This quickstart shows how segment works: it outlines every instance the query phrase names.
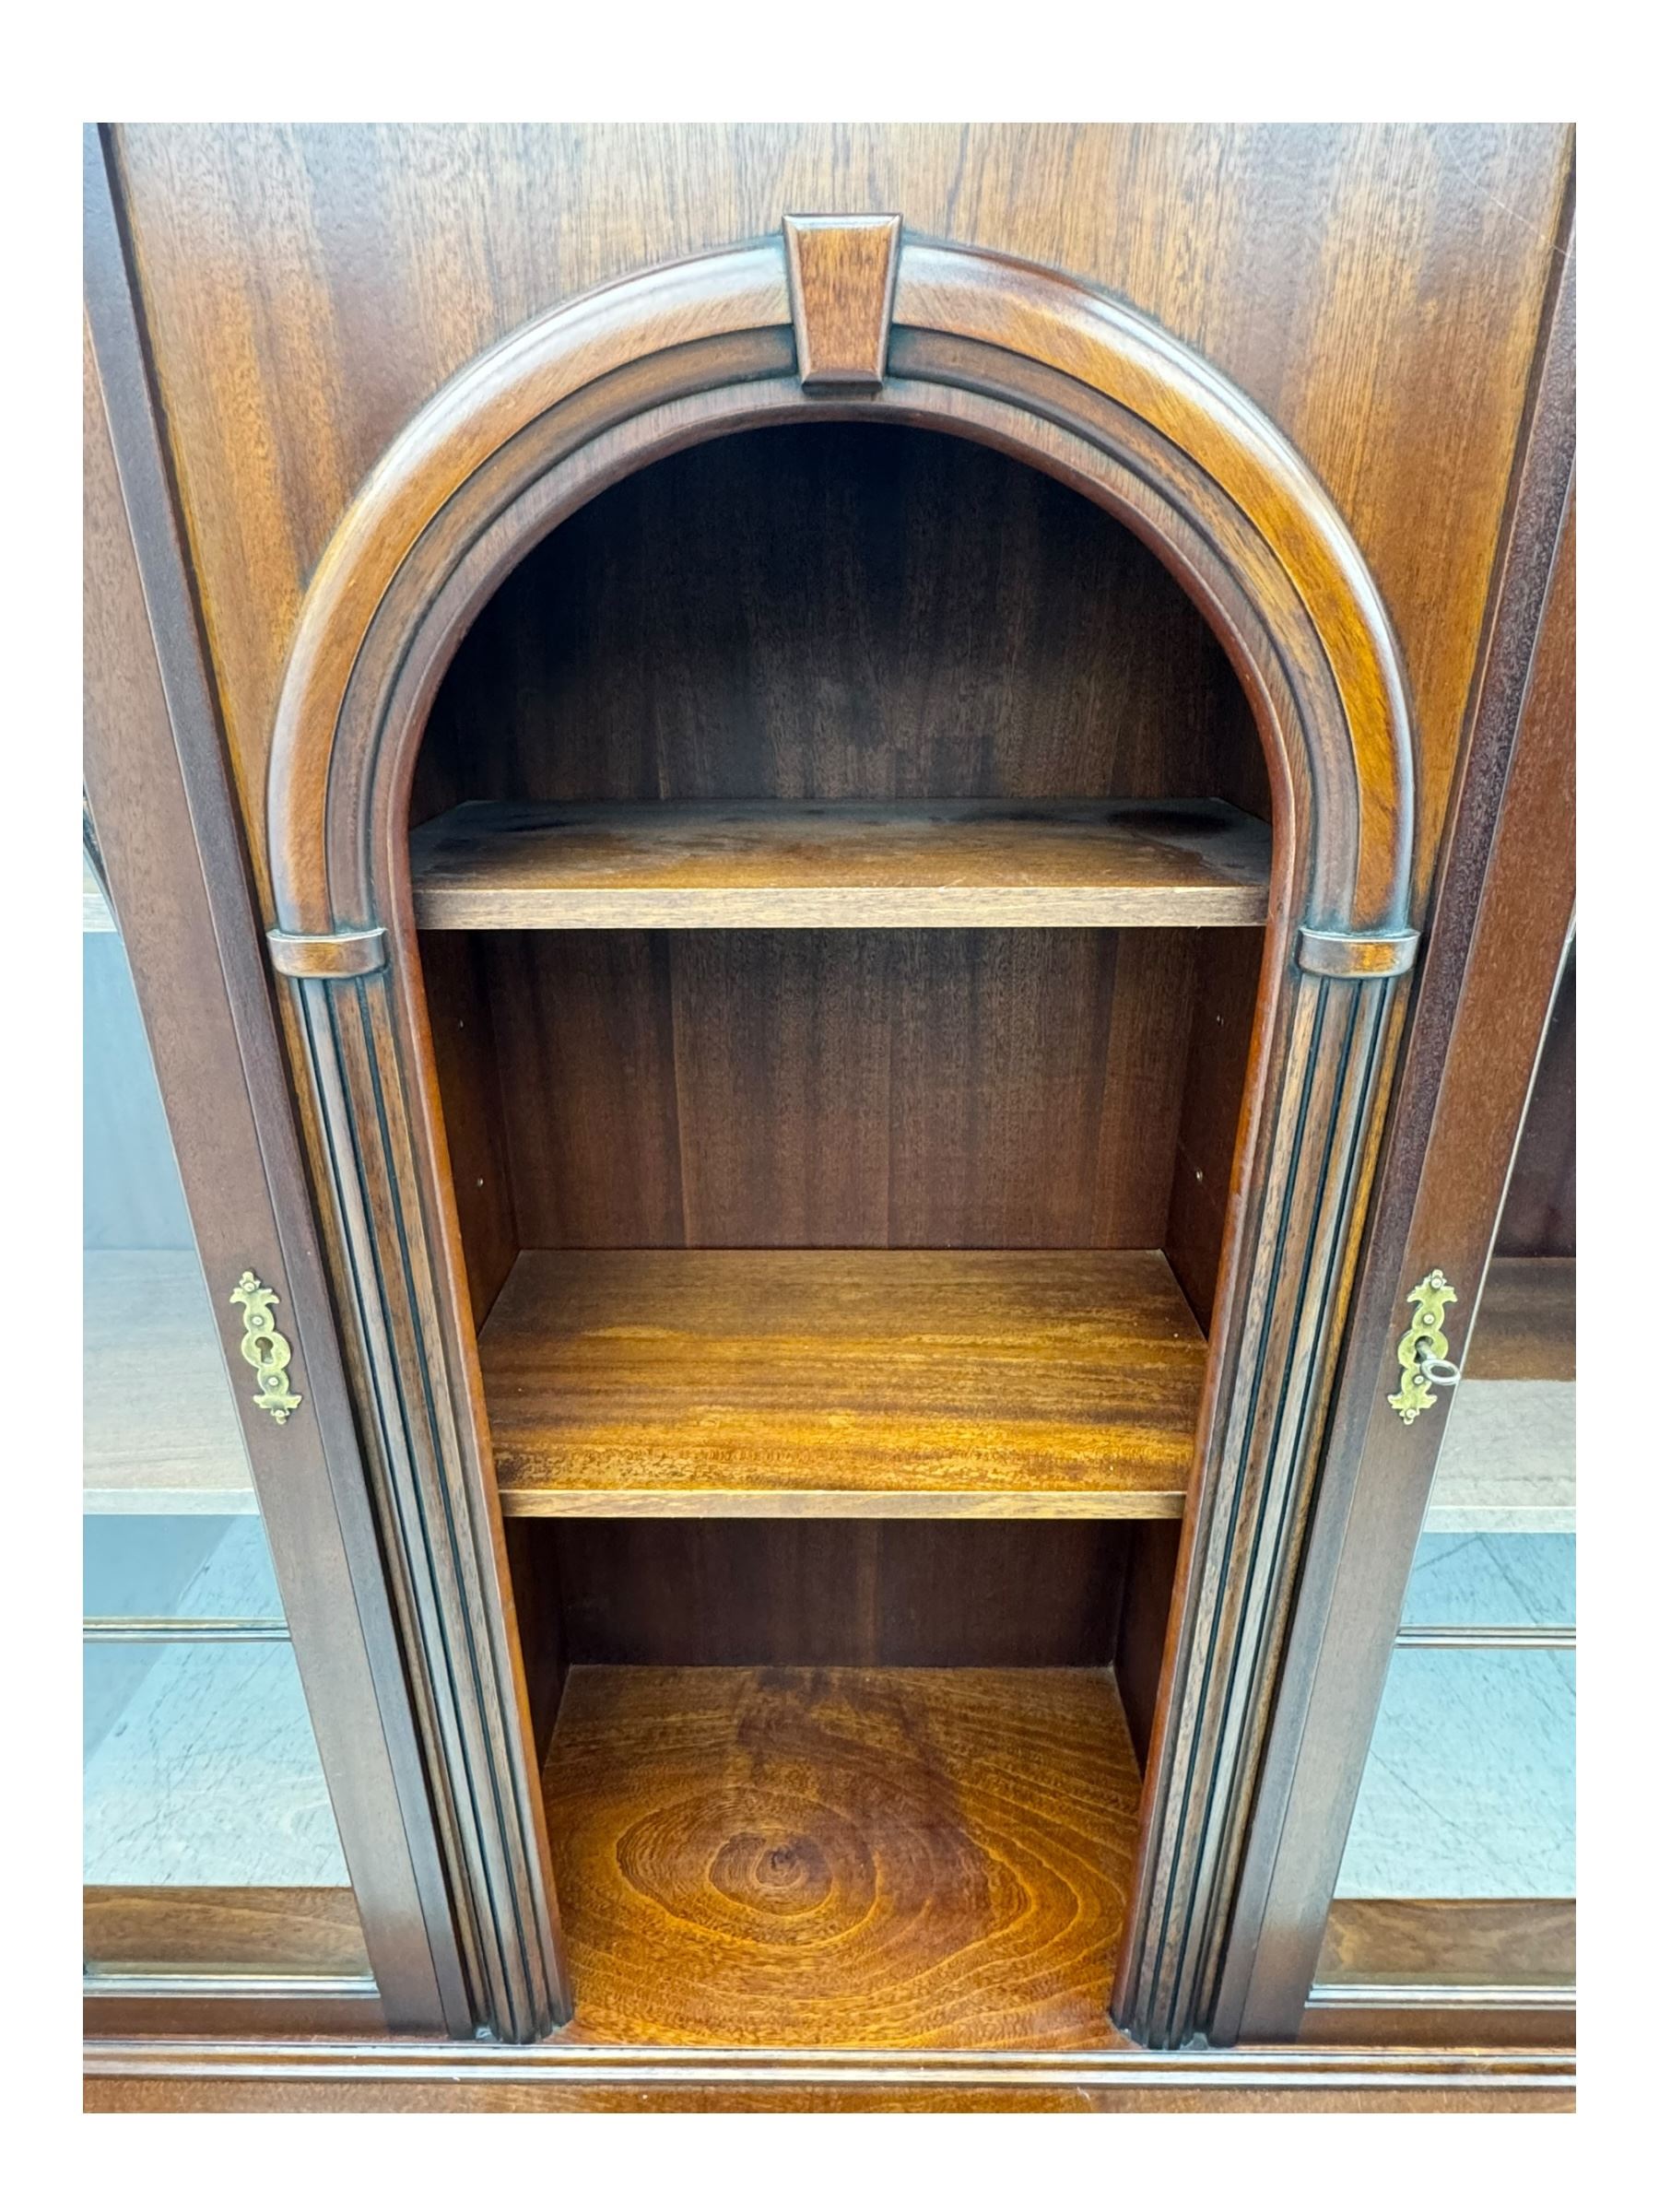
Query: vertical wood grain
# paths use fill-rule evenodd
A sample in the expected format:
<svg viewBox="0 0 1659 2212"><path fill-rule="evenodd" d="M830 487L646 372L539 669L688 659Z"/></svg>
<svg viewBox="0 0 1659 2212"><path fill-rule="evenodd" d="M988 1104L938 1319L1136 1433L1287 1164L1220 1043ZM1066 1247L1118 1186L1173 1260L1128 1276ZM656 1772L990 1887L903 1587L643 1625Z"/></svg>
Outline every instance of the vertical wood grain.
<svg viewBox="0 0 1659 2212"><path fill-rule="evenodd" d="M120 127L120 170L239 782L258 856L267 737L300 593L348 498L395 430L466 360L554 302L629 271L770 231L793 209L902 214L908 227L1063 267L1126 299L1213 360L1280 423L1348 517L1400 632L1419 715L1419 890L1433 865L1570 158L1571 135L1560 124L1016 124L162 125Z"/></svg>

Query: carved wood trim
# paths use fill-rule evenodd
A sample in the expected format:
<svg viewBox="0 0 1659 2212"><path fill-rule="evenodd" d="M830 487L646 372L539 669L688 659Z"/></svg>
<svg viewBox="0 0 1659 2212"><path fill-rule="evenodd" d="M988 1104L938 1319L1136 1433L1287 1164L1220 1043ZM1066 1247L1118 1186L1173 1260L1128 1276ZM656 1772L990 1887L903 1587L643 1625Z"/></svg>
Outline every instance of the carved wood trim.
<svg viewBox="0 0 1659 2212"><path fill-rule="evenodd" d="M848 218L785 216L783 227L800 381L806 390L879 386L884 375L898 268L900 219L897 215Z"/></svg>
<svg viewBox="0 0 1659 2212"><path fill-rule="evenodd" d="M83 2066L88 2075L112 2077L335 2081L367 2080L506 2081L633 2088L754 2086L807 2089L830 2088L1037 2088L1316 2089L1323 2088L1419 2089L1430 2095L1465 2087L1490 2091L1495 2104L1512 2092L1572 2088L1576 2067L1571 2051L1469 2048L1442 2051L1371 2048L1323 2049L1308 2043L1224 2052L1203 2049L1155 2054L1123 2046L1071 2053L849 2050L734 2050L690 2047L610 2047L548 2042L533 2051L508 2052L481 2043L350 2041L305 2044L204 2039L194 2041L111 2041L87 2043Z"/></svg>
<svg viewBox="0 0 1659 2212"><path fill-rule="evenodd" d="M1148 1776L1140 1879L1114 1998L1119 2019L1144 2041L1177 2045L1204 2025L1245 1835L1275 1674L1289 1621L1318 1439L1400 1018L1394 978L1410 959L1411 748L1403 676L1377 594L1336 512L1277 431L1212 370L1127 311L1063 278L988 254L898 239L885 381L863 398L810 397L801 390L784 244L767 241L617 285L535 323L457 379L392 448L336 534L305 602L277 719L268 802L277 919L288 945L385 931L385 968L296 978L353 1281L345 1287L372 1395L382 1520L436 1759L450 1763L452 1875L493 2025L517 2038L542 2031L562 2009L554 1916L490 1459L416 948L406 827L409 782L431 696L472 616L529 547L606 484L696 440L806 414L881 416L983 440L1066 481L1124 519L1180 578L1220 636L1252 698L1273 782L1276 836L1270 920L1177 1601Z"/></svg>

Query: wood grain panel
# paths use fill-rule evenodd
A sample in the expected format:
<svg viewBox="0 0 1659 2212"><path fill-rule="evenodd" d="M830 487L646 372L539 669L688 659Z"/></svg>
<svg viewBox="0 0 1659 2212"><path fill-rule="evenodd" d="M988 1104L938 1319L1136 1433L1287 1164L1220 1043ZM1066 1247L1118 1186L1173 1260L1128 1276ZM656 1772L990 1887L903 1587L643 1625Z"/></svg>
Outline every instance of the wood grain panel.
<svg viewBox="0 0 1659 2212"><path fill-rule="evenodd" d="M1115 1517L1179 1517L1184 1497L1206 1360L1205 1346L1159 1253L529 1252L521 1256L479 1342L502 1509L509 1513L1066 1512Z"/></svg>
<svg viewBox="0 0 1659 2212"><path fill-rule="evenodd" d="M539 1605L557 1607L572 1663L669 1665L841 1666L1108 1666L1113 1658L1125 1571L1140 1526L1120 1523L799 1520L515 1520L510 1524L517 1589L532 1585Z"/></svg>
<svg viewBox="0 0 1659 2212"><path fill-rule="evenodd" d="M434 1056L475 1327L483 1324L520 1247L501 1093L501 1065L489 988L489 971L476 942L464 935L436 933L421 939L421 964Z"/></svg>
<svg viewBox="0 0 1659 2212"><path fill-rule="evenodd" d="M1264 941L1258 931L1208 932L1191 945L1194 972L1165 1243L1173 1272L1202 1325L1209 1329L1232 1181L1241 1101L1249 1058Z"/></svg>
<svg viewBox="0 0 1659 2212"><path fill-rule="evenodd" d="M1181 1524L1151 1521L1135 1524L1125 1531L1127 1547L1124 1569L1124 1595L1114 1650L1114 1674L1135 1753L1144 1766L1148 1756L1156 1714L1169 1618L1180 1549Z"/></svg>
<svg viewBox="0 0 1659 2212"><path fill-rule="evenodd" d="M772 230L794 208L903 214L907 226L1058 265L1125 298L1216 361L1283 426L1348 516L1401 633L1420 715L1423 883L1444 806L1570 153L1571 133L1558 124L122 125L116 142L150 324L242 791L257 801L279 678L300 589L350 494L395 430L467 359L557 300L633 269ZM264 830L255 802L247 807L256 849Z"/></svg>
<svg viewBox="0 0 1659 2212"><path fill-rule="evenodd" d="M572 1669L545 1773L547 1818L576 1991L576 2033L594 2041L905 2047L1089 2046L1106 2030L1106 1989L1131 1872L1139 1775L1110 1675L1085 1670L603 1668Z"/></svg>
<svg viewBox="0 0 1659 2212"><path fill-rule="evenodd" d="M526 557L476 621L435 700L417 782L414 820L464 800L878 801L1224 796L1264 817L1269 808L1261 748L1241 692L1214 637L1177 584L1128 531L1068 488L982 446L898 425L822 423L751 430L675 454L604 492Z"/></svg>
<svg viewBox="0 0 1659 2212"><path fill-rule="evenodd" d="M544 806L475 801L418 829L412 840L416 918L421 929L906 926L1211 926L1265 922L1272 839L1266 825L1217 802L1083 804L934 801L903 806L763 801L718 805Z"/></svg>
<svg viewBox="0 0 1659 2212"><path fill-rule="evenodd" d="M180 2078L112 2075L89 2077L83 2086L85 2112L349 2112L541 2113L623 2112L828 2113L1363 2112L1571 2112L1576 2103L1571 2088L1482 2087L1359 2088L1324 2089L1262 2088L1030 2088L1015 2083L982 2088L944 2085L885 2088L794 2085L770 2088L568 2086L555 2081L392 2081L365 2077L300 2081L211 2076Z"/></svg>
<svg viewBox="0 0 1659 2212"><path fill-rule="evenodd" d="M480 953L491 977L515 1215L526 1247L715 1246L1150 1248L1165 1240L1195 939L1209 932L924 932L500 933ZM1236 1115L1241 1057L1216 1077L1216 1114Z"/></svg>
<svg viewBox="0 0 1659 2212"><path fill-rule="evenodd" d="M885 368L901 219L895 216L841 220L834 218L785 217L783 227L788 256L792 308L800 377L807 388L843 386L866 389L880 382Z"/></svg>

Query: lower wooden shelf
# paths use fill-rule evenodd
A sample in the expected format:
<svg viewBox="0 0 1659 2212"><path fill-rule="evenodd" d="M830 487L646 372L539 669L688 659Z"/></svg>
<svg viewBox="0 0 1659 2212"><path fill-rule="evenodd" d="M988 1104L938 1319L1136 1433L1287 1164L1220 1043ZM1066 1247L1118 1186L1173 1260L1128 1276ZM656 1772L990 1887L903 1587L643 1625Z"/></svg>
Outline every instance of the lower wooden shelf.
<svg viewBox="0 0 1659 2212"><path fill-rule="evenodd" d="M1160 1252L666 1251L523 1253L480 1335L479 1349L502 1505L508 1514L1179 1518L1182 1511L1206 1358L1205 1340Z"/></svg>
<svg viewBox="0 0 1659 2212"><path fill-rule="evenodd" d="M88 1970L96 1972L370 1976L371 1969L354 1895L348 1887L307 1888L151 1886L147 1887L89 1887L83 1892L83 1953Z"/></svg>
<svg viewBox="0 0 1659 2212"><path fill-rule="evenodd" d="M1111 1672L1088 1670L829 1669L605 1666L571 1668L545 1768L545 1800L576 2013L572 2041L758 2046L1074 2049L1117 2041L1106 2007L1134 1864L1140 1776Z"/></svg>

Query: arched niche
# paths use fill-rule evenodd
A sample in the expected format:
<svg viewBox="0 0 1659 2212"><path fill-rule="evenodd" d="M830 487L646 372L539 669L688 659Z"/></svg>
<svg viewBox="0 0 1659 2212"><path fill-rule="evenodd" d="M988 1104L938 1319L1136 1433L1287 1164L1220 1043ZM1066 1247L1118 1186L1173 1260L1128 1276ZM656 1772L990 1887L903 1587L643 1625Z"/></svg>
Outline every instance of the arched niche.
<svg viewBox="0 0 1659 2212"><path fill-rule="evenodd" d="M279 706L268 792L275 964L295 995L338 1220L342 1301L355 1333L378 1507L451 1848L450 1873L482 2024L511 2039L544 2033L568 2001L415 934L407 826L413 767L437 687L477 611L537 541L610 484L691 443L797 418L891 419L986 443L1070 485L1136 533L1205 614L1249 698L1273 787L1274 853L1268 926L1158 1726L1149 1756L1135 1893L1113 1998L1119 2024L1151 2044L1182 2041L1208 2018L1312 1491L1321 1424L1398 1022L1396 979L1410 964L1411 735L1400 662L1374 583L1331 501L1275 428L1206 363L1128 310L1058 275L969 249L904 237L898 218L791 218L781 236L633 277L550 312L461 372L387 450L320 562L301 613Z"/></svg>

